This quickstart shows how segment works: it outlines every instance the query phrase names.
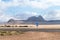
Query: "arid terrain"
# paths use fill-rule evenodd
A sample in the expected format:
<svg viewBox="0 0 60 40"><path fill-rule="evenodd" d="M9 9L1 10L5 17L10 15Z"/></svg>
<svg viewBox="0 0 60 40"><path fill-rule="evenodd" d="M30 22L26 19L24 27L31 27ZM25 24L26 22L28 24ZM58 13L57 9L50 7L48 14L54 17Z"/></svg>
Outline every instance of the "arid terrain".
<svg viewBox="0 0 60 40"><path fill-rule="evenodd" d="M0 25L0 27L18 27L23 26L21 27L27 26L29 28L36 28L38 27L34 24L9 24L7 25ZM49 28L54 29L60 29L60 24L55 24L53 25L39 25L38 28L46 28L51 29Z"/></svg>
<svg viewBox="0 0 60 40"><path fill-rule="evenodd" d="M26 32L26 33L18 35L6 36L0 36L0 40L60 40L60 32Z"/></svg>
<svg viewBox="0 0 60 40"><path fill-rule="evenodd" d="M28 31L30 32L26 32L22 34L17 35L13 35L9 36L10 35L4 36L0 36L0 40L60 40L60 32L36 32ZM39 28L46 28L51 29L49 28L56 29L56 28L59 29L60 27L60 25L39 25L38 29ZM31 25L29 26L34 28L34 26L35 26L36 29L36 26L34 25Z"/></svg>

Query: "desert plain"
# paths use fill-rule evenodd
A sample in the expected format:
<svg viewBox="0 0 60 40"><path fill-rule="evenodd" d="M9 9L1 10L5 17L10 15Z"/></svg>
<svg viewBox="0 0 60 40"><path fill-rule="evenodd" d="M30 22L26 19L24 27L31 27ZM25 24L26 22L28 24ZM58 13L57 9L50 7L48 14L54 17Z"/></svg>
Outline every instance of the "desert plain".
<svg viewBox="0 0 60 40"><path fill-rule="evenodd" d="M16 35L4 36L0 36L0 40L60 40L60 32L39 32L35 31L37 32L27 31L29 32L25 32L22 34ZM51 29L60 29L60 25L39 25L38 28ZM31 28L36 28L36 25L28 25L30 29Z"/></svg>

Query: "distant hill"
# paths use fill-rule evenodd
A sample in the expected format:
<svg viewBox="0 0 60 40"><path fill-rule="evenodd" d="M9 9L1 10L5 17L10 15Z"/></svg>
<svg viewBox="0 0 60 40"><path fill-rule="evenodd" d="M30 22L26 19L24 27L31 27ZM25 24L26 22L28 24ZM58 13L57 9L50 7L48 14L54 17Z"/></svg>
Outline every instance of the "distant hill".
<svg viewBox="0 0 60 40"><path fill-rule="evenodd" d="M47 21L50 22L60 22L60 20L49 20L51 21Z"/></svg>
<svg viewBox="0 0 60 40"><path fill-rule="evenodd" d="M6 23L16 23L14 24L20 23L24 23L25 20L17 20L11 19Z"/></svg>
<svg viewBox="0 0 60 40"><path fill-rule="evenodd" d="M16 21L14 19L10 19L8 22L8 23L12 23Z"/></svg>
<svg viewBox="0 0 60 40"><path fill-rule="evenodd" d="M45 22L47 20L43 20L45 19L41 16L35 17L37 16L33 16L31 17L30 17L25 21L30 22Z"/></svg>
<svg viewBox="0 0 60 40"><path fill-rule="evenodd" d="M47 20L43 20L45 19L41 16L35 17L37 16L34 16L30 17L26 20L17 20L11 19L7 22L10 23L22 23L33 22L45 22Z"/></svg>
<svg viewBox="0 0 60 40"><path fill-rule="evenodd" d="M60 24L60 20L48 20L50 21L45 20L42 16L35 17L37 16L33 16L31 17L30 17L26 20L17 20L11 19L6 23L15 23L13 24L22 23L28 23L26 24L31 23L39 22L41 24Z"/></svg>

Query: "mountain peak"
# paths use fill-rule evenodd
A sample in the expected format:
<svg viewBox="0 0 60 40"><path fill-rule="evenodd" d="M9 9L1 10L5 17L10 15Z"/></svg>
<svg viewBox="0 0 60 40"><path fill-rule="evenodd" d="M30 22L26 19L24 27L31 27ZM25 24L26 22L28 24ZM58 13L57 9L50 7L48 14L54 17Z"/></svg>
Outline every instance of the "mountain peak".
<svg viewBox="0 0 60 40"><path fill-rule="evenodd" d="M41 16L35 17L37 16L33 16L31 17L30 17L26 20L28 21L37 22L35 21L42 22L40 21L45 21L43 17Z"/></svg>
<svg viewBox="0 0 60 40"><path fill-rule="evenodd" d="M11 19L7 22L9 23L10 22L14 22L16 20L13 19Z"/></svg>
<svg viewBox="0 0 60 40"><path fill-rule="evenodd" d="M10 23L21 23L24 22L22 23L27 22L25 23L30 22L45 22L44 18L41 16L35 17L37 16L34 16L30 17L26 20L17 20L11 19L7 22Z"/></svg>

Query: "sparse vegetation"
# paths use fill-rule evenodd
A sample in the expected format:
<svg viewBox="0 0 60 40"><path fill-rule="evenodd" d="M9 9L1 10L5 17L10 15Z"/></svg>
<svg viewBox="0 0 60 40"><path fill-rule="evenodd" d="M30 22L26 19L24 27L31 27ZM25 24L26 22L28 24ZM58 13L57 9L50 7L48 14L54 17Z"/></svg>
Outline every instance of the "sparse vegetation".
<svg viewBox="0 0 60 40"><path fill-rule="evenodd" d="M0 27L4 27L5 26L0 26Z"/></svg>
<svg viewBox="0 0 60 40"><path fill-rule="evenodd" d="M5 27L12 27L8 25L8 26Z"/></svg>
<svg viewBox="0 0 60 40"><path fill-rule="evenodd" d="M4 36L13 35L23 34L25 32L17 31L0 31L0 36Z"/></svg>
<svg viewBox="0 0 60 40"><path fill-rule="evenodd" d="M21 26L15 25L16 26L12 25L13 26L9 25L3 25L5 26L0 26L1 27L29 27L27 26L23 26L19 25Z"/></svg>
<svg viewBox="0 0 60 40"><path fill-rule="evenodd" d="M27 26L18 26L21 27L29 27Z"/></svg>

